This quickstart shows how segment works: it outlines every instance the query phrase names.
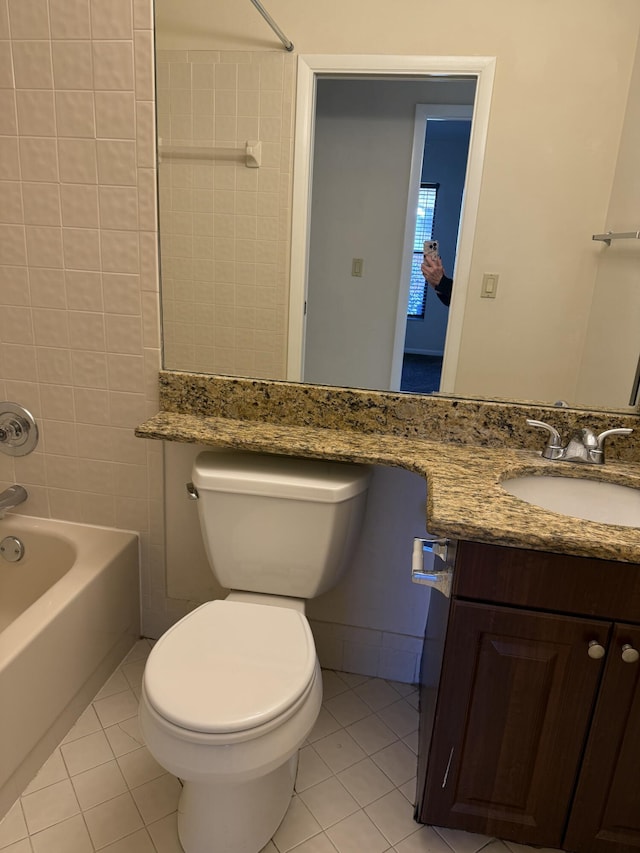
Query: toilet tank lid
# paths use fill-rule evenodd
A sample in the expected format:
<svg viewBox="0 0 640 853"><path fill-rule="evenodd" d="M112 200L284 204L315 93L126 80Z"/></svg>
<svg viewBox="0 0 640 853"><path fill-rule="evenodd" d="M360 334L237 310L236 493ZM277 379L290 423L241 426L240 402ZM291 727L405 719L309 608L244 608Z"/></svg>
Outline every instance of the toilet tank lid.
<svg viewBox="0 0 640 853"><path fill-rule="evenodd" d="M199 454L195 461L192 476L194 485L200 490L265 496L332 503L343 502L367 490L371 474L369 466L318 459L311 459L236 451L208 451Z"/></svg>

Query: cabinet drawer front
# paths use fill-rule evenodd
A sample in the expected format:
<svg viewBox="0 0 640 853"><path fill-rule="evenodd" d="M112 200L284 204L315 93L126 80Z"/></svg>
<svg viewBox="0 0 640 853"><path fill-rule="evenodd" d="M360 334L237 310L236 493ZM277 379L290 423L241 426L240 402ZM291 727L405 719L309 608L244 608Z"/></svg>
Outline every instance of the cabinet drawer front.
<svg viewBox="0 0 640 853"><path fill-rule="evenodd" d="M587 652L591 639L606 645L609 626L590 620L546 614L538 614L457 601L453 602L428 772L424 808L420 818L429 823L468 830L530 844L559 847L603 661L590 658Z"/></svg>
<svg viewBox="0 0 640 853"><path fill-rule="evenodd" d="M551 553L463 541L459 542L454 579L454 596L526 607L640 623L640 567L634 564L575 557Z"/></svg>

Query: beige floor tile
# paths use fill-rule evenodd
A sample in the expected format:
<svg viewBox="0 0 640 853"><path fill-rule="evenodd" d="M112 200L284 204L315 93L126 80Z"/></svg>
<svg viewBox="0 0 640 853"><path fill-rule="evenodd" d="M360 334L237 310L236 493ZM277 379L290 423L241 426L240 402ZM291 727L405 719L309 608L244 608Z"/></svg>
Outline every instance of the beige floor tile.
<svg viewBox="0 0 640 853"><path fill-rule="evenodd" d="M451 853L451 848L448 847L431 827L424 826L419 829L395 845L395 850L399 853Z"/></svg>
<svg viewBox="0 0 640 853"><path fill-rule="evenodd" d="M366 813L391 845L395 846L410 834L417 831L419 826L413 819L413 808L398 790L394 790L365 808Z"/></svg>
<svg viewBox="0 0 640 853"><path fill-rule="evenodd" d="M144 784L132 790L132 795L146 825L156 821L170 814L176 810L182 787L176 778L169 774L165 775Z"/></svg>
<svg viewBox="0 0 640 853"><path fill-rule="evenodd" d="M393 686L381 679L376 678L356 687L354 692L369 705L372 710L377 711L395 702L397 702L401 695Z"/></svg>
<svg viewBox="0 0 640 853"><path fill-rule="evenodd" d="M353 813L359 810L359 805L337 778L331 778L301 793L300 796L309 810L320 825L324 829L338 822Z"/></svg>
<svg viewBox="0 0 640 853"><path fill-rule="evenodd" d="M128 689L123 691L99 700L93 702L94 707L102 726L107 727L123 721L137 715L138 705L138 701L132 690Z"/></svg>
<svg viewBox="0 0 640 853"><path fill-rule="evenodd" d="M403 737L416 730L419 724L419 720L418 711L408 702L404 699L402 699L378 711L378 715L397 736Z"/></svg>
<svg viewBox="0 0 640 853"><path fill-rule="evenodd" d="M26 838L9 845L6 847L2 847L2 853L33 853L33 849L30 843L29 838Z"/></svg>
<svg viewBox="0 0 640 853"><path fill-rule="evenodd" d="M326 832L339 853L361 853L365 851L369 853L384 853L388 848L388 842L363 811L359 811L329 828Z"/></svg>
<svg viewBox="0 0 640 853"><path fill-rule="evenodd" d="M117 669L110 677L94 698L94 702L118 693L128 690L130 686L121 669Z"/></svg>
<svg viewBox="0 0 640 853"><path fill-rule="evenodd" d="M375 714L371 714L365 718L347 727L347 731L367 754L371 755L396 741L397 737L381 719Z"/></svg>
<svg viewBox="0 0 640 853"><path fill-rule="evenodd" d="M61 752L70 775L73 776L114 759L114 756L104 732L100 731L83 737L61 746Z"/></svg>
<svg viewBox="0 0 640 853"><path fill-rule="evenodd" d="M0 822L0 850L28 836L28 831L20 801L18 800L10 809Z"/></svg>
<svg viewBox="0 0 640 853"><path fill-rule="evenodd" d="M100 848L121 839L143 827L143 821L130 793L126 793L86 811L84 815L91 838L95 847Z"/></svg>
<svg viewBox="0 0 640 853"><path fill-rule="evenodd" d="M347 726L369 715L371 711L370 707L356 695L355 691L348 691L324 702L324 706L335 718L342 726Z"/></svg>
<svg viewBox="0 0 640 853"><path fill-rule="evenodd" d="M312 730L307 739L308 743L313 743L339 730L341 727L337 720L324 708L321 708L318 718Z"/></svg>
<svg viewBox="0 0 640 853"><path fill-rule="evenodd" d="M368 805L393 790L394 786L390 779L383 773L371 759L367 758L336 775L338 779L357 801L361 807Z"/></svg>
<svg viewBox="0 0 640 853"><path fill-rule="evenodd" d="M79 813L80 809L71 782L67 779L30 794L21 798L22 805L28 830L31 835Z"/></svg>
<svg viewBox="0 0 640 853"><path fill-rule="evenodd" d="M81 815L76 815L30 837L34 853L93 853L94 849L84 821Z"/></svg>
<svg viewBox="0 0 640 853"><path fill-rule="evenodd" d="M156 853L156 850L147 830L140 830L132 834L101 849L100 853Z"/></svg>
<svg viewBox="0 0 640 853"><path fill-rule="evenodd" d="M135 788L163 775L167 772L153 757L145 747L118 757L118 763L129 788Z"/></svg>
<svg viewBox="0 0 640 853"><path fill-rule="evenodd" d="M416 758L414 754L405 744L400 741L396 742L372 755L372 759L380 768L392 781L397 786L403 784L413 777L416 771Z"/></svg>
<svg viewBox="0 0 640 853"><path fill-rule="evenodd" d="M36 776L23 793L23 796L41 789L57 782L62 781L68 777L67 769L62 758L60 750L56 749L42 767Z"/></svg>
<svg viewBox="0 0 640 853"><path fill-rule="evenodd" d="M160 820L147 825L147 829L152 839L158 853L183 853L178 837L177 830L177 814L174 812Z"/></svg>
<svg viewBox="0 0 640 853"><path fill-rule="evenodd" d="M83 712L62 742L64 744L101 730L101 725L99 720L92 705L90 705Z"/></svg>
<svg viewBox="0 0 640 853"><path fill-rule="evenodd" d="M340 730L312 744L316 751L327 765L336 773L366 757L364 752L345 729Z"/></svg>
<svg viewBox="0 0 640 853"><path fill-rule="evenodd" d="M435 832L453 849L455 853L476 853L487 845L493 840L489 836L472 833L459 830L455 830L447 828L433 827ZM499 852L506 853L506 849Z"/></svg>
<svg viewBox="0 0 640 853"><path fill-rule="evenodd" d="M320 826L303 801L298 797L294 796L284 819L273 837L273 841L280 853L285 853L322 830Z"/></svg>
<svg viewBox="0 0 640 853"><path fill-rule="evenodd" d="M72 777L72 782L79 804L83 810L90 809L126 792L128 787L117 763L113 760Z"/></svg>
<svg viewBox="0 0 640 853"><path fill-rule="evenodd" d="M298 767L295 786L295 790L299 792L320 782L323 781L333 775L331 770L318 754L312 746L306 746L299 751Z"/></svg>

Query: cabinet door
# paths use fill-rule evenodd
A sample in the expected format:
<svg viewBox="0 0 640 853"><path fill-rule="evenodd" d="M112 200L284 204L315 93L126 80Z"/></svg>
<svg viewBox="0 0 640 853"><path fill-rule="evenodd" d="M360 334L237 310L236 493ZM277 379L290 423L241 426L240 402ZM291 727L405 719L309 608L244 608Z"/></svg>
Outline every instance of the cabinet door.
<svg viewBox="0 0 640 853"><path fill-rule="evenodd" d="M561 841L603 661L589 658L588 649L591 639L605 645L610 625L599 621L453 601L425 788L420 818L423 822L482 833L529 844L559 847Z"/></svg>
<svg viewBox="0 0 640 853"><path fill-rule="evenodd" d="M640 850L640 661L624 661L622 655L623 647L627 644L640 651L640 628L616 624L609 647L604 675L572 810L565 842L566 849L589 853L618 853L622 851Z"/></svg>

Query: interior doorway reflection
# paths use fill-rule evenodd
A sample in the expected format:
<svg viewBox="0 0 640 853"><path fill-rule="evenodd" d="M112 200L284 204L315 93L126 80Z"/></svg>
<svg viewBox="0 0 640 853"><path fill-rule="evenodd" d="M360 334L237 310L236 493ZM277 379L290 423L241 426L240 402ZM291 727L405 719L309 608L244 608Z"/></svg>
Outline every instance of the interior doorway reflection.
<svg viewBox="0 0 640 853"><path fill-rule="evenodd" d="M442 106L419 104L416 109L413 157L421 163L419 188L410 187L407 232L415 234L412 247L413 254L405 330L400 390L417 393L431 393L439 390L449 310L423 278L420 268L424 239L437 240L444 270L447 275L454 276L457 243L467 166L471 126L471 118L446 116Z"/></svg>

